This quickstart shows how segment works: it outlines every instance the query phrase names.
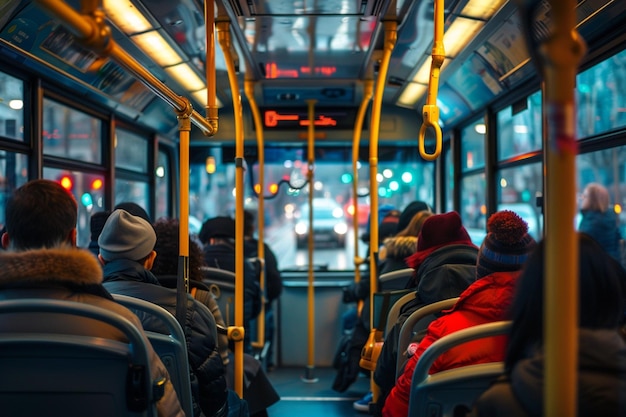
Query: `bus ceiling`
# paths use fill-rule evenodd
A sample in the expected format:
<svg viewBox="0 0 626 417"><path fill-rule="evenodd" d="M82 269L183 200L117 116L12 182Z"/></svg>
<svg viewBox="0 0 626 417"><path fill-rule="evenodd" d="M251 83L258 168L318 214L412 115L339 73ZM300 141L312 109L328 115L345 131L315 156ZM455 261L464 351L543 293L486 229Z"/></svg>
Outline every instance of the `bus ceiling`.
<svg viewBox="0 0 626 417"><path fill-rule="evenodd" d="M383 46L383 22L392 19L397 21L397 40L391 57L383 100L383 108L406 108L406 121L416 124L400 135L415 139L426 97L433 37L433 1L413 0L345 2L334 0L308 2L216 0L217 20L229 19L241 87L245 78L255 81L254 97L263 114L269 140L300 140L293 132L306 132L303 118L308 100L316 100L315 124L326 140L344 140L364 94L364 81L375 77ZM516 3L511 1L454 0L446 2L444 41L445 57L441 70L437 100L441 125L444 132L521 84L538 76L524 44ZM123 68L110 61L103 62L98 71L89 70L98 58L89 48L74 41L71 32L42 11L33 0L7 1L0 9L0 54L51 79L60 80L114 112L170 137L176 137L177 121L170 107ZM163 2L131 0L102 0L114 40L155 77L181 96L188 98L196 111L203 111L207 100L205 76L206 50L202 2L187 0ZM626 1L598 0L579 2L577 9L578 30L588 43L601 38L609 42L602 22L625 15ZM223 53L216 46L216 90L219 103L220 130L214 140L234 141L232 99ZM162 49L155 53L143 48L140 35L155 32L180 61L190 63L191 77L181 77L174 72L171 65L162 61ZM140 12L147 27L140 33L124 24L116 10L134 9ZM192 142L207 140L203 134L192 128ZM253 137L252 116L244 119L248 133ZM67 0L67 4L76 10L81 11L81 1ZM547 16L537 15L538 28ZM182 85L190 78L198 79L191 85ZM463 41L459 33L469 34L469 40ZM402 130L405 122L394 122ZM247 99L241 91L245 110Z"/></svg>

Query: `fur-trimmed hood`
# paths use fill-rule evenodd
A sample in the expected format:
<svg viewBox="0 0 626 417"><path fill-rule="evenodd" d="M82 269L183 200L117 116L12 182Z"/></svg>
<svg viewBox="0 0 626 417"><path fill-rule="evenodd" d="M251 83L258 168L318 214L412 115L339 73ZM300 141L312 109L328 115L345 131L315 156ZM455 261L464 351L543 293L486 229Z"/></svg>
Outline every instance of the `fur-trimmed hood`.
<svg viewBox="0 0 626 417"><path fill-rule="evenodd" d="M75 286L88 286L102 284L102 269L96 257L91 253L85 250L73 248L64 248L60 249L40 249L17 252L8 251L0 253L0 287L13 286L17 284L61 284L66 283Z"/></svg>
<svg viewBox="0 0 626 417"><path fill-rule="evenodd" d="M413 236L401 236L397 237L391 237L385 239L383 245L385 252L385 258L389 258L399 260L403 260L407 257L415 253L417 246L417 237Z"/></svg>

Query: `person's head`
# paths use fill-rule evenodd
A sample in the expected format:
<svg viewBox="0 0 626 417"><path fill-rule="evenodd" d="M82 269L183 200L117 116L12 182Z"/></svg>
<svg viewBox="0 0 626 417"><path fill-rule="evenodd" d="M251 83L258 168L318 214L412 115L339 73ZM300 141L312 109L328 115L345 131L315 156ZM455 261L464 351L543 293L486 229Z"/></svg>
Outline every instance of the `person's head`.
<svg viewBox="0 0 626 417"><path fill-rule="evenodd" d="M536 244L535 240L529 235L527 223L518 215L512 211L505 210L494 213L490 216L487 223L487 235L480 247L477 259L476 271L477 279L491 274L495 272L514 271L520 270Z"/></svg>
<svg viewBox="0 0 626 417"><path fill-rule="evenodd" d="M2 236L2 246L7 249L18 250L24 250L42 248L52 248L65 245L76 246L76 226L78 209L76 201L72 195L58 183L49 180L39 179L27 183L15 190L6 203L6 231Z"/></svg>
<svg viewBox="0 0 626 417"><path fill-rule="evenodd" d="M598 183L590 183L585 188L581 196L581 210L605 212L609 208L610 199L608 190L602 185Z"/></svg>
<svg viewBox="0 0 626 417"><path fill-rule="evenodd" d="M416 213L411 219L408 225L402 230L395 235L397 236L410 236L417 237L421 231L424 223L433 213L427 210L423 210Z"/></svg>
<svg viewBox="0 0 626 417"><path fill-rule="evenodd" d="M101 233L105 223L107 219L111 213L110 211L101 211L99 212L95 212L91 214L90 219L90 229L91 235L90 240L96 243Z"/></svg>
<svg viewBox="0 0 626 417"><path fill-rule="evenodd" d="M380 243L384 238L395 235L396 227L400 212L392 205L386 204L379 207L378 211L379 241ZM360 237L363 242L369 244L371 233L371 218L370 218L366 227L366 231ZM387 223L394 223L391 225Z"/></svg>
<svg viewBox="0 0 626 417"><path fill-rule="evenodd" d="M134 202L119 202L114 208L113 210L122 209L135 216L140 217L145 220L149 223L153 222L152 221L146 210L138 204Z"/></svg>
<svg viewBox="0 0 626 417"><path fill-rule="evenodd" d="M122 259L136 261L144 265L147 269L151 268L156 253L154 249L156 241L156 235L154 229L151 224L141 217L135 216L122 209L117 209L111 213L106 222L98 241L100 252L98 256L103 264L115 260Z"/></svg>
<svg viewBox="0 0 626 417"><path fill-rule="evenodd" d="M255 216L253 212L249 210L244 210L244 228L243 232L245 237L253 237L256 226L256 220Z"/></svg>
<svg viewBox="0 0 626 417"><path fill-rule="evenodd" d="M155 276L172 276L177 275L178 271L179 243L179 223L178 219L168 218L161 218L153 225L156 233L156 239L155 250L157 254L151 270ZM189 248L189 278L193 280L202 281L202 276L201 267L203 266L204 260L201 247L194 241L190 237Z"/></svg>
<svg viewBox="0 0 626 417"><path fill-rule="evenodd" d="M579 318L578 323L581 328L596 329L616 329L622 324L626 302L625 289L626 271L589 236L583 233L576 233L579 244ZM530 348L543 346L544 287L545 269L545 239L538 243L528 259L518 279L515 293L510 312L510 317L514 324L512 328L505 363L506 368L509 373L517 362L527 356Z"/></svg>
<svg viewBox="0 0 626 417"><path fill-rule="evenodd" d="M455 211L442 214L434 214L426 219L418 236L417 247L417 251L406 260L408 266L417 270L423 261L433 252L445 246L458 244L474 246L468 233L463 225L459 214Z"/></svg>
<svg viewBox="0 0 626 417"><path fill-rule="evenodd" d="M203 224L198 236L202 243L206 245L217 240L227 241L235 238L235 221L231 217L225 216L219 216L206 220Z"/></svg>
<svg viewBox="0 0 626 417"><path fill-rule="evenodd" d="M399 232L406 228L415 214L421 211L432 211L430 207L424 202L416 200L407 205L401 213L399 219L397 226L397 232Z"/></svg>

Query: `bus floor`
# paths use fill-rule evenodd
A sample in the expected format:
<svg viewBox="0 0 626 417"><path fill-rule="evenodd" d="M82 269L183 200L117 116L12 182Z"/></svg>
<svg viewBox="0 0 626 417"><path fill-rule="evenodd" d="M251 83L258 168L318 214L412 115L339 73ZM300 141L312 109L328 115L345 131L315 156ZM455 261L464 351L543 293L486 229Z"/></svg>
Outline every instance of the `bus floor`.
<svg viewBox="0 0 626 417"><path fill-rule="evenodd" d="M281 399L267 409L269 417L306 417L365 416L369 414L357 411L353 407L353 402L363 397L369 391L370 383L369 378L362 374L357 379L345 392L340 393L333 390L332 385L337 372L334 368L313 368L312 377L317 378L317 382L305 382L303 378L306 372L305 368L291 367L284 368L278 367L268 375Z"/></svg>

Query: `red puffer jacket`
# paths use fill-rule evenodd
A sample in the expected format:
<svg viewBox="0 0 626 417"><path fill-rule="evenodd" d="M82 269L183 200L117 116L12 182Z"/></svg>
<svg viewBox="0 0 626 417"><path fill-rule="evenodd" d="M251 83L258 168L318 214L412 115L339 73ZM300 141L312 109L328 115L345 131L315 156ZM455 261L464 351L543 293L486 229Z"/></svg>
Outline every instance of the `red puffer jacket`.
<svg viewBox="0 0 626 417"><path fill-rule="evenodd" d="M462 293L458 302L446 314L429 325L426 336L421 341L414 355L408 360L405 369L387 398L383 410L383 417L407 417L412 378L415 367L422 353L434 342L444 336L469 327L505 319L505 314L511 303L519 271L514 272L498 272L477 280ZM506 336L497 336L491 338L470 342L449 350L436 359L429 372L431 374L448 369L469 365L504 360L506 340Z"/></svg>

